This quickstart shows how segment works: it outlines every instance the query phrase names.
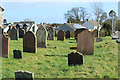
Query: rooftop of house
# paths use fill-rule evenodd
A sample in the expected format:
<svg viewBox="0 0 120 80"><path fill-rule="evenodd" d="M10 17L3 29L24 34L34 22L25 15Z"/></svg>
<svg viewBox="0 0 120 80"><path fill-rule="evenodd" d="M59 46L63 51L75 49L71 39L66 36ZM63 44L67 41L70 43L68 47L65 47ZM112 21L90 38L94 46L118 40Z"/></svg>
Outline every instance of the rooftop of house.
<svg viewBox="0 0 120 80"><path fill-rule="evenodd" d="M92 23L94 26L98 26L98 22L96 21L89 20L88 22Z"/></svg>

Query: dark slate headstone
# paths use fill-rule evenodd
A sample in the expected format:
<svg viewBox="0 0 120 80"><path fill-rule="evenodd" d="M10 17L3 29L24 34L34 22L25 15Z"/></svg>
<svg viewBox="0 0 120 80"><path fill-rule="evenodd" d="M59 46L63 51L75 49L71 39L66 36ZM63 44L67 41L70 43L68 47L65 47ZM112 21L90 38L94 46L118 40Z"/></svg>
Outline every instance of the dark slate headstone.
<svg viewBox="0 0 120 80"><path fill-rule="evenodd" d="M28 71L24 71L20 70L21 71L16 71L15 74L15 80L34 80L34 73Z"/></svg>
<svg viewBox="0 0 120 80"><path fill-rule="evenodd" d="M13 54L14 58L19 59L23 58L22 57L22 51L18 50L13 50Z"/></svg>
<svg viewBox="0 0 120 80"><path fill-rule="evenodd" d="M75 65L73 66L78 65L84 64L83 63L84 59L83 54L82 54L78 52L74 52L76 53L73 52L69 54L68 55L68 66Z"/></svg>
<svg viewBox="0 0 120 80"><path fill-rule="evenodd" d="M40 26L37 31L36 33L37 39L37 47L42 48L46 48L47 46L47 32L44 26Z"/></svg>
<svg viewBox="0 0 120 80"><path fill-rule="evenodd" d="M65 37L66 39L70 38L70 31L65 31Z"/></svg>
<svg viewBox="0 0 120 80"><path fill-rule="evenodd" d="M96 40L96 42L102 42L104 40L100 37L97 37Z"/></svg>
<svg viewBox="0 0 120 80"><path fill-rule="evenodd" d="M25 52L36 53L37 51L37 39L35 35L32 31L27 31L29 32L26 32L23 38L23 52Z"/></svg>
<svg viewBox="0 0 120 80"><path fill-rule="evenodd" d="M16 26L17 31L18 30L20 29L20 25L18 23Z"/></svg>
<svg viewBox="0 0 120 80"><path fill-rule="evenodd" d="M25 31L26 33L27 31L27 27L29 27L25 24L24 23L23 28Z"/></svg>
<svg viewBox="0 0 120 80"><path fill-rule="evenodd" d="M64 40L64 38L65 34L63 30L62 30L58 31L57 41L58 40Z"/></svg>
<svg viewBox="0 0 120 80"><path fill-rule="evenodd" d="M25 30L21 28L19 30L19 38L23 38L24 34L25 34Z"/></svg>
<svg viewBox="0 0 120 80"><path fill-rule="evenodd" d="M77 47L77 51L85 55L93 55L94 51L94 34L93 33L88 31L89 30L84 30L86 31L82 31L82 32L78 34Z"/></svg>
<svg viewBox="0 0 120 80"><path fill-rule="evenodd" d="M47 30L48 34L47 40L54 40L54 29L51 27L50 26Z"/></svg>
<svg viewBox="0 0 120 80"><path fill-rule="evenodd" d="M9 35L10 33L10 39L13 40L18 40L19 39L19 35L18 31L14 26L10 31Z"/></svg>
<svg viewBox="0 0 120 80"><path fill-rule="evenodd" d="M2 57L10 58L9 57L9 38L7 38L7 37L3 35L2 40Z"/></svg>

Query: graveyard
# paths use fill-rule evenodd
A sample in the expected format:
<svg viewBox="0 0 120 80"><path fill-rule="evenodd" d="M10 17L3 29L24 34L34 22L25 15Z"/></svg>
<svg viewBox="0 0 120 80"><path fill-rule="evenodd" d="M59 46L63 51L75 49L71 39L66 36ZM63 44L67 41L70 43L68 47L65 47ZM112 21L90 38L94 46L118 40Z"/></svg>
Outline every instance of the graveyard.
<svg viewBox="0 0 120 80"><path fill-rule="evenodd" d="M19 38L19 40L13 40L9 39L9 58L6 58L2 57L2 78L15 78L14 72L17 71L21 70L25 71L29 71L34 73L34 78L118 78L118 43L116 43L116 40L111 40L113 39L109 36L105 36L107 37L104 37L102 42L96 42L96 38L94 38L94 54L92 55L84 55L84 60L82 65L70 66L68 66L68 54L70 54L72 52L76 52L76 50L73 50L69 48L72 47L76 47L77 45L77 43L75 39L73 38L68 39L64 39L64 41L57 40L57 37L54 37L54 40L47 40L47 44L46 48L37 48L37 52L35 53L33 53L23 52L23 38ZM22 59L17 59L13 58L13 50L15 50L16 49L21 50L22 52Z"/></svg>

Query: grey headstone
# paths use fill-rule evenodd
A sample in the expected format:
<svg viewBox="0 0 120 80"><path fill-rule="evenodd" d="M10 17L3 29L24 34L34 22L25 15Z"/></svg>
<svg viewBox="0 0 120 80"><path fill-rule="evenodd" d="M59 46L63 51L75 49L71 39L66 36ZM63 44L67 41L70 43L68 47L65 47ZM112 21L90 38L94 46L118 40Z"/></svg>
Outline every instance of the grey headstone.
<svg viewBox="0 0 120 80"><path fill-rule="evenodd" d="M47 32L44 26L40 26L37 31L36 33L37 39L37 47L42 48L46 48L47 46Z"/></svg>
<svg viewBox="0 0 120 80"><path fill-rule="evenodd" d="M19 30L19 38L23 38L24 34L25 34L25 30L21 28Z"/></svg>

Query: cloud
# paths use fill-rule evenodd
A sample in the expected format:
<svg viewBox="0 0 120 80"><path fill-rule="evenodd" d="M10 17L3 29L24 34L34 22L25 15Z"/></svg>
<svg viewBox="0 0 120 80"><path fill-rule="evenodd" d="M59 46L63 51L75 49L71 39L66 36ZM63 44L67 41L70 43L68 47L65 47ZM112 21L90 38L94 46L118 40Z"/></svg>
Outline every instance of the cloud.
<svg viewBox="0 0 120 80"><path fill-rule="evenodd" d="M93 2L97 1L104 2L116 2L120 1L120 0L2 0L2 2Z"/></svg>

